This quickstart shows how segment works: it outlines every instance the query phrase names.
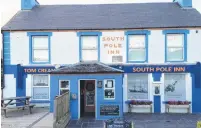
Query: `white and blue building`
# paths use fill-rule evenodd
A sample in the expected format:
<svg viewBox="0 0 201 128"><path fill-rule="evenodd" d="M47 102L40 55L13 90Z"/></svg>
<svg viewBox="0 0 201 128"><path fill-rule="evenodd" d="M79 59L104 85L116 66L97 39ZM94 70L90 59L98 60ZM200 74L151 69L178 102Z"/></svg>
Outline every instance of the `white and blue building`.
<svg viewBox="0 0 201 128"><path fill-rule="evenodd" d="M192 0L175 0L172 2L156 3L111 4L89 5L41 5L35 0L21 0L21 9L16 14L1 30L3 37L4 87L2 96L6 97L31 96L31 102L39 105L46 105L50 106L50 112L53 112L53 101L56 95L59 95L68 90L70 91L70 110L72 119L78 119L83 116L91 115L98 119L106 119L112 117L122 117L124 112L128 112L128 105L125 103L130 100L147 100L152 101L152 113L165 113L165 101L191 101L190 113L201 113L201 107L201 15L197 10L192 7ZM154 91L156 84L158 91Z"/></svg>

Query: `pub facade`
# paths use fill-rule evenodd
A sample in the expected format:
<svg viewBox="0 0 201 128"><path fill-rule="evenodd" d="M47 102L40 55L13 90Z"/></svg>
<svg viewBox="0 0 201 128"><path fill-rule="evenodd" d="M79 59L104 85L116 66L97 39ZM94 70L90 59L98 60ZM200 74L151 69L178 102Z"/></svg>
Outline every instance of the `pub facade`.
<svg viewBox="0 0 201 128"><path fill-rule="evenodd" d="M60 95L67 91L70 91L70 110L72 119L77 119L87 116L92 116L98 119L106 119L114 117L122 117L124 113L128 112L139 113L201 113L201 51L201 14L192 8L192 0L183 0L166 3L114 4L92 5L40 5L36 0L22 0L22 8L1 30L3 36L4 84L3 97L31 96L31 103L41 106L50 106L50 112L54 112L54 100L55 96ZM143 13L148 12L146 16Z"/></svg>

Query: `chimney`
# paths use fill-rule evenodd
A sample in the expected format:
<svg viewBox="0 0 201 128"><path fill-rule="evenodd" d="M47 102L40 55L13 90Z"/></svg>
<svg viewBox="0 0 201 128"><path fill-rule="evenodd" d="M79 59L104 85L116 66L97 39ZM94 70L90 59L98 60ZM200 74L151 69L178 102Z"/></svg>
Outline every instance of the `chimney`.
<svg viewBox="0 0 201 128"><path fill-rule="evenodd" d="M21 10L31 10L34 6L39 5L38 1L36 0L21 0Z"/></svg>
<svg viewBox="0 0 201 128"><path fill-rule="evenodd" d="M185 8L188 7L186 8L191 7L192 7L192 0L173 0L173 2L178 2L181 7Z"/></svg>

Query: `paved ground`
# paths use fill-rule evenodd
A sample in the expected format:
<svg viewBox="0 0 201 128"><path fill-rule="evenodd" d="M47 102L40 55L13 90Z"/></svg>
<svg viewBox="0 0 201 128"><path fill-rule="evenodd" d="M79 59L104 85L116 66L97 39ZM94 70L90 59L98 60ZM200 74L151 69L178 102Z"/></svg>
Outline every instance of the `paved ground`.
<svg viewBox="0 0 201 128"><path fill-rule="evenodd" d="M132 120L134 122L135 126L135 128L196 128L196 124L198 120L201 120L201 114L126 114L124 118L130 121ZM104 122L99 120L95 120L94 118L83 118L79 120L71 120L68 125L67 128L103 128Z"/></svg>
<svg viewBox="0 0 201 128"><path fill-rule="evenodd" d="M2 112L1 115L1 127L4 128L30 128L34 126L36 124L41 120L47 116L49 112L49 108L42 108L34 107L32 112L34 113L30 114L29 113L28 109L22 110L21 109L17 110L11 110L7 112L8 119L7 117L6 119Z"/></svg>
<svg viewBox="0 0 201 128"><path fill-rule="evenodd" d="M196 124L199 119L201 122L201 114L126 114L124 118L130 121L133 121L135 125L135 128L196 128ZM1 127L4 128L52 128L53 120L53 114L48 112L50 108L34 108L33 110L33 114L30 115L28 110L27 109L23 111L23 110L12 111L8 112L8 118L5 118L3 114L1 117L2 121L1 123ZM100 120L96 120L93 118L82 118L79 120L71 120L68 125L67 128L103 128L104 126L104 121Z"/></svg>
<svg viewBox="0 0 201 128"><path fill-rule="evenodd" d="M50 113L48 114L43 118L32 126L31 128L53 128L53 113Z"/></svg>

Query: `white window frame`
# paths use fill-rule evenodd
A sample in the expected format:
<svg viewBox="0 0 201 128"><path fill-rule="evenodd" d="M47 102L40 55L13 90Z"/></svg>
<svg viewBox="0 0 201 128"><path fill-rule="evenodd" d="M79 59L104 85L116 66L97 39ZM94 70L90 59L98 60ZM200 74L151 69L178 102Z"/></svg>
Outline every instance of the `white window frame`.
<svg viewBox="0 0 201 128"><path fill-rule="evenodd" d="M147 53L146 49L147 51L146 46L147 48L146 43L146 35L142 34L143 35L128 35L128 52L127 50L128 54L128 62L139 62L137 61L142 62L146 61L146 51ZM145 53L144 59L142 60L130 60L129 58L130 54L129 51L132 50L136 50L137 49L144 49ZM130 47L131 41L130 42L130 37L132 37L132 36L134 37L137 36L135 37L139 36L143 36L144 38L144 47L132 47L134 48Z"/></svg>
<svg viewBox="0 0 201 128"><path fill-rule="evenodd" d="M130 73L128 74L127 75L127 91L126 89L127 93L127 100L138 100L143 101L144 100L145 101L150 100L150 92L151 94L150 89L150 82L149 79L150 81L150 77L149 73L143 73L141 74L146 74L147 75L148 87L147 86L148 91L148 95L147 99L129 99L128 96L128 78L129 74L131 75L131 73ZM137 74L138 73L134 74L137 75Z"/></svg>
<svg viewBox="0 0 201 128"><path fill-rule="evenodd" d="M31 96L32 94L31 99L32 100L50 100L50 80L50 75L46 74L33 74L31 80L32 78L32 85L31 89L32 91ZM43 87L47 87L49 91L49 97L48 95L49 98L47 99L34 99L33 87L34 88L45 88ZM34 76L47 76L48 78L48 86L34 86L34 78L33 80Z"/></svg>
<svg viewBox="0 0 201 128"><path fill-rule="evenodd" d="M61 90L69 90L70 92L70 80L59 80L59 95L62 95L60 94ZM68 88L61 88L61 81L68 81L69 85Z"/></svg>
<svg viewBox="0 0 201 128"><path fill-rule="evenodd" d="M116 94L115 89L115 79L104 79L104 90L103 97L104 95L104 100L115 100L115 94L116 96L115 92ZM112 89L114 92L114 98L105 98L105 90L111 90ZM112 80L113 82L113 88L107 88L105 86L108 80Z"/></svg>
<svg viewBox="0 0 201 128"><path fill-rule="evenodd" d="M32 53L32 57L31 55L32 59L32 62L35 63L48 63L50 60L50 54L49 56L50 52L50 49L49 44L50 46L49 40L49 36L44 36L46 35L42 36L39 36L35 35L31 37L32 39L32 49L31 47ZM48 59L47 60L35 61L34 58L34 51L36 50L47 50L48 54L47 58L48 56ZM34 38L38 38L36 37L46 37L48 42L46 43L48 44L47 48L35 48L34 45Z"/></svg>
<svg viewBox="0 0 201 128"><path fill-rule="evenodd" d="M166 52L167 57L166 55L167 59L167 61L171 61L169 62L174 61L184 61L185 56L184 53L184 49L185 51L184 46L184 42L185 34L181 34L177 33L179 34L167 34L166 36L167 40L166 38L167 43ZM168 60L168 49L170 48L179 48L177 49L181 48L183 52L182 55L182 59L178 60L179 59L174 60L176 59L172 60ZM183 37L183 39L182 46L168 46L168 36L173 36L176 35L178 36L179 35Z"/></svg>
<svg viewBox="0 0 201 128"><path fill-rule="evenodd" d="M99 51L98 46L98 39L99 37L95 35L83 35L79 38L81 38L81 52L80 50L81 54L81 61L98 61L99 57L98 56L98 52L99 52L98 49ZM96 48L83 48L83 43L82 38L85 37L96 37L97 39ZM87 50L85 51L90 50L92 50L97 51L97 59L95 60L85 60L83 57L83 51Z"/></svg>

